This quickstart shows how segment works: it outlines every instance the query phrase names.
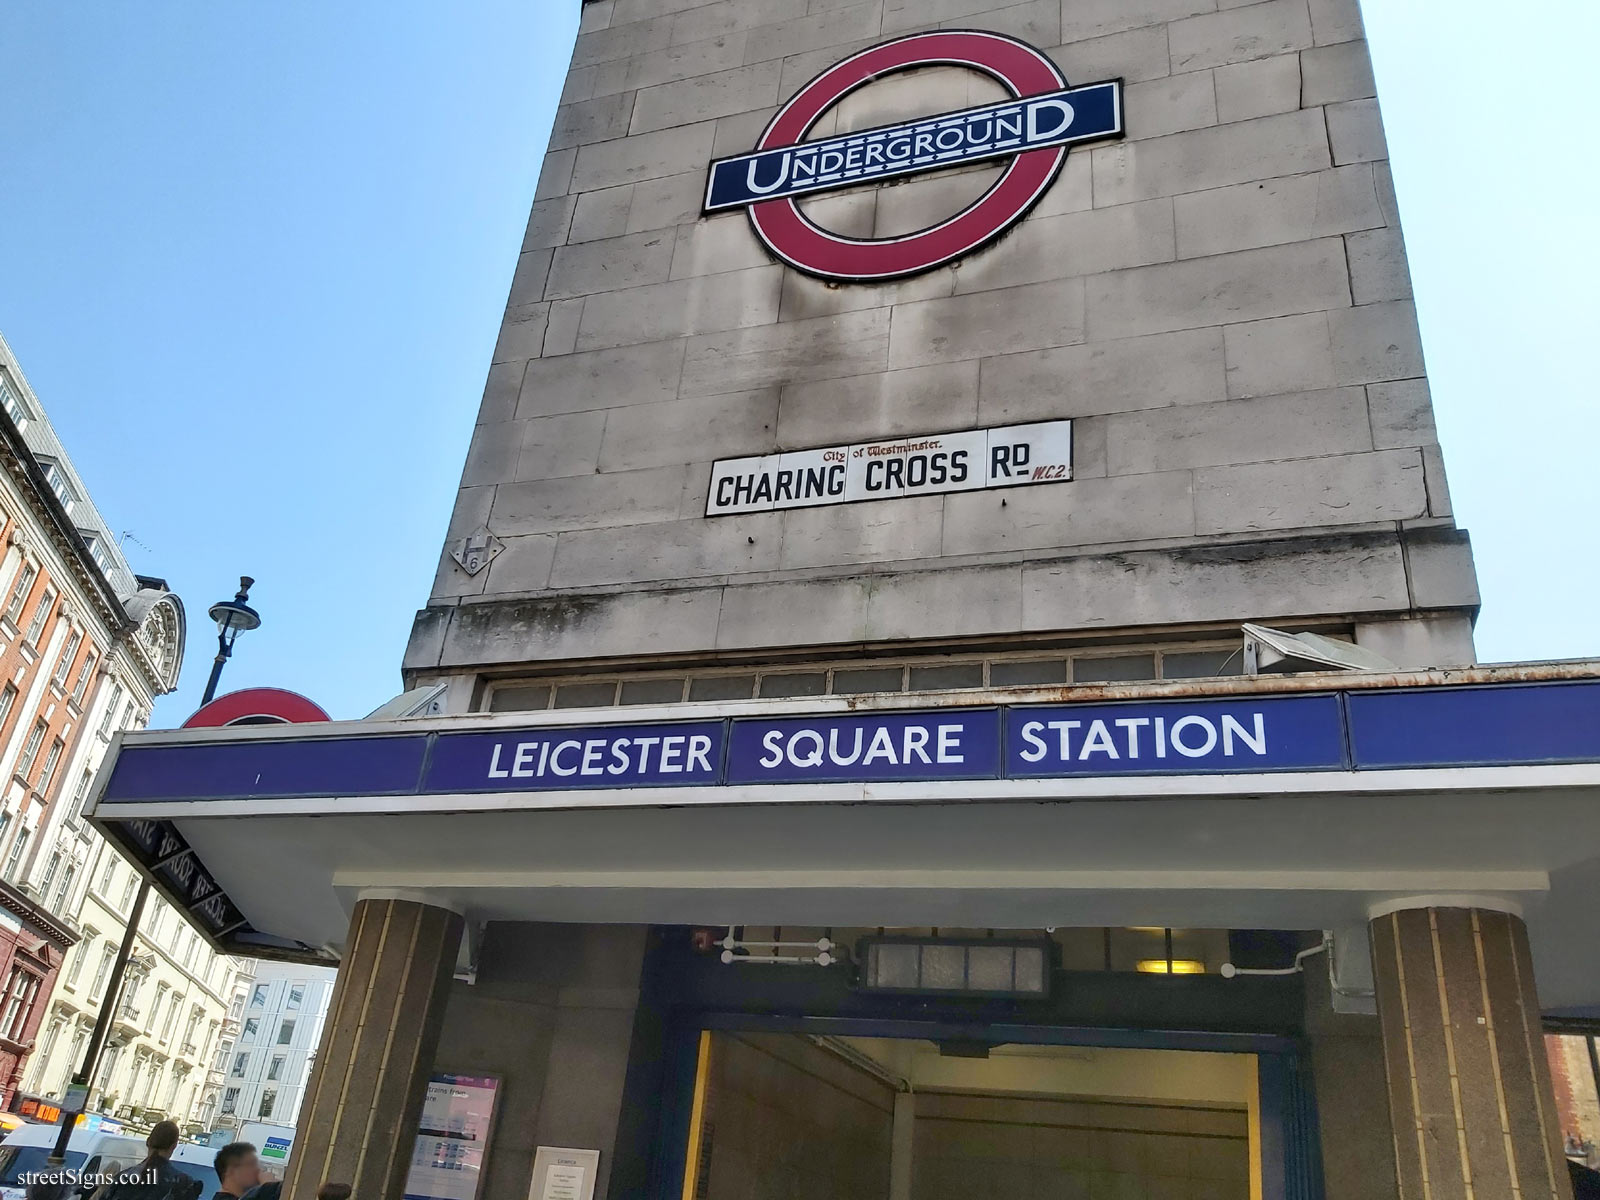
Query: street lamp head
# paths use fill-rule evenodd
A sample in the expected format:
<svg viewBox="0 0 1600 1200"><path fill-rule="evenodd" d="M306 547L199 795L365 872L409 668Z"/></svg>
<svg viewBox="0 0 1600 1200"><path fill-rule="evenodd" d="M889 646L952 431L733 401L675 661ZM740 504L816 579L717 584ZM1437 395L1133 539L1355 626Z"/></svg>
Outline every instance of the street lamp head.
<svg viewBox="0 0 1600 1200"><path fill-rule="evenodd" d="M208 615L217 625L220 635L227 639L229 645L238 633L252 631L261 625L260 615L247 603L249 590L255 581L250 577L241 576L241 585L233 600L217 602L208 611Z"/></svg>

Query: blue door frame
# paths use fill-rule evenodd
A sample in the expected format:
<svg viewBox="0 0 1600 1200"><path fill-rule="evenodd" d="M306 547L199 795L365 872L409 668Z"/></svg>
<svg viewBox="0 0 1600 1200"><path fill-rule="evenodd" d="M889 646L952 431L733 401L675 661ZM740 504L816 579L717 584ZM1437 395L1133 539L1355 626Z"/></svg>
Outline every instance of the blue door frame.
<svg viewBox="0 0 1600 1200"><path fill-rule="evenodd" d="M941 1040L980 1037L986 1042L1247 1053L1257 1055L1262 1200L1323 1200L1322 1168L1314 1092L1303 1048L1296 1039L1277 1035L1171 1030L1131 1030L1020 1024L990 1024L977 1028L965 1022L800 1016L771 1016L733 1012L685 1013L666 1033L663 1048L666 1069L652 1174L654 1200L684 1200L683 1187L702 1032L757 1032Z"/></svg>

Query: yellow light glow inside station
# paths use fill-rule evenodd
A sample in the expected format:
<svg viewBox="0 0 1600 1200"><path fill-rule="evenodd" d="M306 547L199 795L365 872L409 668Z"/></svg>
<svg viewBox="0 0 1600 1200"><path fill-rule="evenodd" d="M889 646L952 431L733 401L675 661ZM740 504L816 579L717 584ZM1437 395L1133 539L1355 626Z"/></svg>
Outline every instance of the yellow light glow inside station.
<svg viewBox="0 0 1600 1200"><path fill-rule="evenodd" d="M1142 973L1193 975L1205 974L1205 964L1197 960L1176 959L1169 961L1165 959L1149 959L1138 961L1137 970Z"/></svg>

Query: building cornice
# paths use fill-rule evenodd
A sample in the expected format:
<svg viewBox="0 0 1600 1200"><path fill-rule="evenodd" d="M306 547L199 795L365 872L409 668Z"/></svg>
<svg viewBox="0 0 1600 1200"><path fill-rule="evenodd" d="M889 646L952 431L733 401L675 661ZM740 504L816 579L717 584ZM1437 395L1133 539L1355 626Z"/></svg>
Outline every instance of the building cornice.
<svg viewBox="0 0 1600 1200"><path fill-rule="evenodd" d="M80 940L80 934L52 914L41 903L37 902L8 882L0 881L0 905L26 924L55 944L64 952Z"/></svg>
<svg viewBox="0 0 1600 1200"><path fill-rule="evenodd" d="M22 497L34 517L36 526L47 536L106 625L113 641L125 646L156 696L172 690L138 636L140 627L95 561L81 533L50 487L43 468L8 414L0 411L0 464L17 484Z"/></svg>
<svg viewBox="0 0 1600 1200"><path fill-rule="evenodd" d="M17 484L38 522L72 570L83 589L113 632L125 632L136 627L109 583L93 561L87 545L49 485L42 468L7 413L0 412L0 461Z"/></svg>

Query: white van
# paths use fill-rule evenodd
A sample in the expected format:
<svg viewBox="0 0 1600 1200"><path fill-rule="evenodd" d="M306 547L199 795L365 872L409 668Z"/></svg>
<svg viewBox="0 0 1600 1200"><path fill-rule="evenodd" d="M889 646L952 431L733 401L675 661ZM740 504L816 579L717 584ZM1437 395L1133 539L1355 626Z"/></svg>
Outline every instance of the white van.
<svg viewBox="0 0 1600 1200"><path fill-rule="evenodd" d="M143 1161L148 1153L143 1136L100 1128L91 1129L79 1128L72 1133L65 1158L65 1168L88 1173L128 1169ZM26 1189L20 1177L47 1169L46 1160L53 1149L60 1129L58 1125L32 1124L16 1129L0 1143L0 1200L24 1200ZM180 1141L171 1160L174 1167L201 1182L201 1200L208 1200L221 1186L213 1165L217 1148Z"/></svg>

